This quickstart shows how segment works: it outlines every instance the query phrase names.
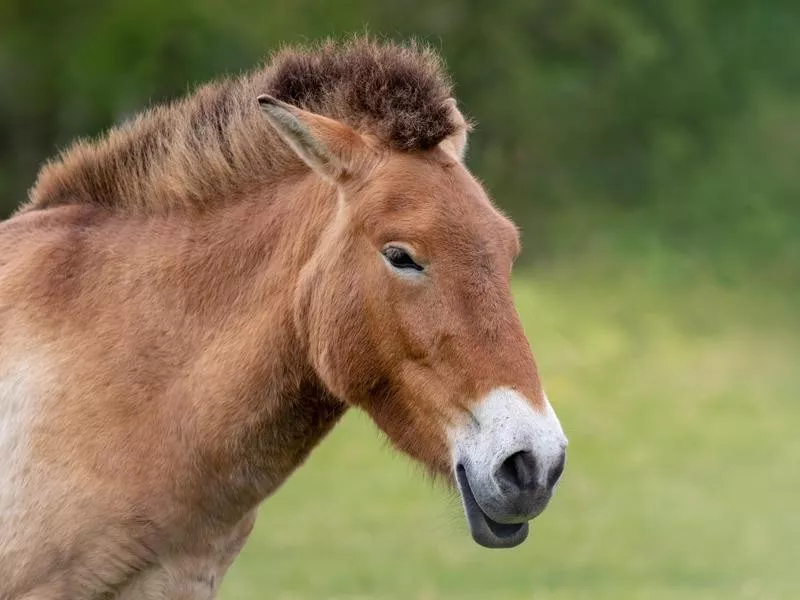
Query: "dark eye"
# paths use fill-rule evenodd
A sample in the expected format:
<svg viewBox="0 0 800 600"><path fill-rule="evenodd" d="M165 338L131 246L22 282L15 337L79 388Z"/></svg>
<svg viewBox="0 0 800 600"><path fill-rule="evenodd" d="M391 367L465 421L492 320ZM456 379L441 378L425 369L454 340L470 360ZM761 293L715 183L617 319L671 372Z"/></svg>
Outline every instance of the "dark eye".
<svg viewBox="0 0 800 600"><path fill-rule="evenodd" d="M416 263L412 258L407 251L402 248L395 246L388 246L382 250L383 255L394 268L403 270L404 269L418 271L422 271L423 267Z"/></svg>

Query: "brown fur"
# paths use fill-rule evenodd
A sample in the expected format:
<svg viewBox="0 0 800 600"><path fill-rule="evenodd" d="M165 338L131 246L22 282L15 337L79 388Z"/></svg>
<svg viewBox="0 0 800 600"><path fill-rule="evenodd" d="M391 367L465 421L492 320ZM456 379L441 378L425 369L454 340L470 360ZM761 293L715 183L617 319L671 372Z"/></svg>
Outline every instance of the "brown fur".
<svg viewBox="0 0 800 600"><path fill-rule="evenodd" d="M255 507L291 474L350 405L364 409L397 446L439 474L451 473L445 428L469 416L470 403L496 386L513 386L539 406L543 402L537 372L509 291L510 269L519 244L515 227L497 211L451 149L462 146L463 128L450 130L439 106L449 90L431 53L356 41L338 50L329 45L311 53L283 52L266 71L200 89L191 99L151 111L94 145L80 144L43 171L28 207L0 226L0 404L0 419L21 396L30 410L21 475L4 466L16 505L0 517L0 598L73 599L100 597L199 598L213 594L220 576L245 541ZM264 89L339 118L342 124L298 110L299 117L347 169L332 179L320 177L291 152L259 112L254 97ZM392 240L406 243L429 268L422 283L410 283L392 272L381 258L380 249ZM387 94L380 102L358 101L374 94Z"/></svg>
<svg viewBox="0 0 800 600"><path fill-rule="evenodd" d="M241 76L203 86L186 99L152 109L132 121L114 129L96 142L78 142L42 170L25 210L38 209L64 204L89 203L125 210L159 212L182 207L201 209L222 201L233 201L267 185L288 160L296 160L265 122L255 100L260 93L268 93L285 102L344 122L363 134L371 134L390 147L405 151L430 149L465 126L447 102L452 90L437 55L428 49L390 44L380 45L364 38L341 44L327 42L314 49L287 48L277 53L265 68Z"/></svg>

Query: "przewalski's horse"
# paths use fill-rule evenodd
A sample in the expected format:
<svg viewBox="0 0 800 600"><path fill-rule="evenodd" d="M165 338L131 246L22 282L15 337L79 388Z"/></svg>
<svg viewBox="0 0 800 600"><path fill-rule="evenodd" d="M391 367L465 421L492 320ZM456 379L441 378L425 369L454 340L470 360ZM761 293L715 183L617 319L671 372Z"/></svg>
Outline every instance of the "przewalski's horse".
<svg viewBox="0 0 800 600"><path fill-rule="evenodd" d="M486 547L511 547L525 540L529 521L543 510L564 467L566 438L546 398L508 286L519 243L516 228L493 205L462 163L468 128L456 105L437 56L429 50L357 40L309 50L282 50L262 71L203 87L183 101L149 111L94 143L78 143L43 169L27 203L0 230L0 599L197 598L213 598L222 574L245 543L258 504L278 488L350 406L364 410L397 447L458 486L473 539Z"/></svg>

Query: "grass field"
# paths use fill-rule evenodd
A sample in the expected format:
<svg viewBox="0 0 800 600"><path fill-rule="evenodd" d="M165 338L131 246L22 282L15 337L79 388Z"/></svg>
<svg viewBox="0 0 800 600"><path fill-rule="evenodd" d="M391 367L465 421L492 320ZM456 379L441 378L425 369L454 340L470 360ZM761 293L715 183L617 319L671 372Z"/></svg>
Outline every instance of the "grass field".
<svg viewBox="0 0 800 600"><path fill-rule="evenodd" d="M531 536L523 546L509 551L487 551L471 542L455 495L431 485L408 460L393 453L363 415L351 413L297 474L262 507L256 532L225 580L222 599L382 598L431 600L444 598L568 600L583 599L800 599L800 337L794 304L781 294L728 288L721 284L658 280L650 271L632 271L626 276L581 276L564 269L517 280L515 294L549 394L571 440L566 475L550 508L533 525Z"/></svg>

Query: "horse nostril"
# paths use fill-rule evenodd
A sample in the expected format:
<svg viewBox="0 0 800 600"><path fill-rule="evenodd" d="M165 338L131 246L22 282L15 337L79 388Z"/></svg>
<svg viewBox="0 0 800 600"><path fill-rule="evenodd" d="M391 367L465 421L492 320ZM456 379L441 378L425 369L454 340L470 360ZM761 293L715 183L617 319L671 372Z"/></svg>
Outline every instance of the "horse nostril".
<svg viewBox="0 0 800 600"><path fill-rule="evenodd" d="M498 478L512 485L517 489L523 491L529 491L535 489L537 485L537 464L535 458L531 452L523 451L519 451L506 458L500 466L497 472Z"/></svg>
<svg viewBox="0 0 800 600"><path fill-rule="evenodd" d="M553 468L550 472L548 478L547 484L548 488L552 489L559 480L564 470L565 466L565 460L566 454L562 453L557 464Z"/></svg>

